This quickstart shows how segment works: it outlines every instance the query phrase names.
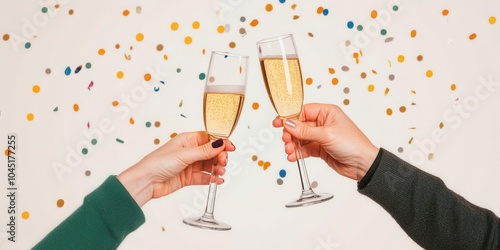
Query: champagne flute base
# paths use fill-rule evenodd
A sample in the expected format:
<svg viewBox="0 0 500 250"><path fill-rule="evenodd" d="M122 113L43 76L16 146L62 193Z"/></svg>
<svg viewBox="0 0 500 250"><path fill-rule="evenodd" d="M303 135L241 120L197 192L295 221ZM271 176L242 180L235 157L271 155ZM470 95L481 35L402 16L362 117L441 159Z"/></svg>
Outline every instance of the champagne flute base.
<svg viewBox="0 0 500 250"><path fill-rule="evenodd" d="M301 195L299 199L296 200L285 205L285 207L290 208L296 207L300 207L321 203L328 200L329 200L333 198L333 194L320 193L322 194L317 194L312 191L308 192L305 192Z"/></svg>
<svg viewBox="0 0 500 250"><path fill-rule="evenodd" d="M225 223L221 222L218 221L213 218L202 216L200 217L185 218L183 221L185 224L200 228L207 229L223 231L231 230L231 226Z"/></svg>

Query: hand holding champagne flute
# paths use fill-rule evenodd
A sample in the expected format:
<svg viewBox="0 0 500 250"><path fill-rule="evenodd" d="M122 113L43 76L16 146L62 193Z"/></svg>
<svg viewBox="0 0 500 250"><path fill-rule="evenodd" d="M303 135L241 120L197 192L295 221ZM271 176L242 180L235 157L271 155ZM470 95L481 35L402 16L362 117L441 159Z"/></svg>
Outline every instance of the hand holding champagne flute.
<svg viewBox="0 0 500 250"><path fill-rule="evenodd" d="M248 57L224 52L212 52L205 86L204 95L203 108L205 128L212 142L220 139L227 139L233 131L238 121L243 106L246 87ZM211 173L212 178L210 182L206 208L204 213L201 217L187 218L182 221L185 223L197 227L216 230L230 230L231 226L214 219L214 210L217 186L215 168L217 164L215 157Z"/></svg>
<svg viewBox="0 0 500 250"><path fill-rule="evenodd" d="M302 110L303 100L303 88L301 71L299 59L292 34L262 40L257 43L258 51L262 73L269 98L279 116L283 119L298 119ZM311 188L306 169L305 162L301 154L301 143L294 137L294 144L297 157L297 162L302 185L302 194L298 199L286 205L286 207L297 207L315 204L331 199L334 196L330 194L316 194Z"/></svg>

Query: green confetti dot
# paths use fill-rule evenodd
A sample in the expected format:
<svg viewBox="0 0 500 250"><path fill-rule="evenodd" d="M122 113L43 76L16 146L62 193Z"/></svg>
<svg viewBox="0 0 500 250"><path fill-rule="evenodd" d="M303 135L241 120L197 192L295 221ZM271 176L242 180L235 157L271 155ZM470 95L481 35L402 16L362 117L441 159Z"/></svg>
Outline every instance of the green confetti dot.
<svg viewBox="0 0 500 250"><path fill-rule="evenodd" d="M395 5L392 7L393 11L398 11L399 7L396 5Z"/></svg>
<svg viewBox="0 0 500 250"><path fill-rule="evenodd" d="M181 71L180 67L179 69L178 67L176 70L177 73L180 73Z"/></svg>
<svg viewBox="0 0 500 250"><path fill-rule="evenodd" d="M30 42L26 42L25 44L25 48L28 49L31 47L31 43Z"/></svg>
<svg viewBox="0 0 500 250"><path fill-rule="evenodd" d="M86 68L89 69L93 66L92 65L90 62L87 62L85 65Z"/></svg>
<svg viewBox="0 0 500 250"><path fill-rule="evenodd" d="M47 13L48 12L48 8L46 7L44 7L41 9L42 13Z"/></svg>
<svg viewBox="0 0 500 250"><path fill-rule="evenodd" d="M53 112L57 112L58 111L58 107L55 107L53 110Z"/></svg>
<svg viewBox="0 0 500 250"><path fill-rule="evenodd" d="M118 138L116 138L116 141L123 144L124 142L124 141Z"/></svg>
<svg viewBox="0 0 500 250"><path fill-rule="evenodd" d="M91 142L92 145L96 145L97 144L97 140L96 139L92 139Z"/></svg>
<svg viewBox="0 0 500 250"><path fill-rule="evenodd" d="M381 35L386 35L387 33L388 32L384 29L383 29L380 31Z"/></svg>
<svg viewBox="0 0 500 250"><path fill-rule="evenodd" d="M204 80L206 76L206 74L204 73L200 73L199 75L199 79L202 80Z"/></svg>
<svg viewBox="0 0 500 250"><path fill-rule="evenodd" d="M150 126L151 128L151 122L147 121L149 122L146 122L145 126L149 128Z"/></svg>
<svg viewBox="0 0 500 250"><path fill-rule="evenodd" d="M358 25L357 28L358 31L362 31L363 30L363 26L362 25Z"/></svg>
<svg viewBox="0 0 500 250"><path fill-rule="evenodd" d="M82 154L85 155L89 154L88 153L88 149L87 148L83 148L82 150Z"/></svg>

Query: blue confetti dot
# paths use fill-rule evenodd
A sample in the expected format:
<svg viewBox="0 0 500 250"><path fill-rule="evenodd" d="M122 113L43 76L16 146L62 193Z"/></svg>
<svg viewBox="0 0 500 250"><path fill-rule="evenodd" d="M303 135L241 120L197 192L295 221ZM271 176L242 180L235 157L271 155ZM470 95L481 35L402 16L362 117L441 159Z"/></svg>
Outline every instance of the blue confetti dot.
<svg viewBox="0 0 500 250"><path fill-rule="evenodd" d="M285 4L286 0L279 0L279 2L283 4L284 2Z"/></svg>
<svg viewBox="0 0 500 250"><path fill-rule="evenodd" d="M354 27L354 23L352 21L348 21L347 23L347 27L350 29L352 29Z"/></svg>
<svg viewBox="0 0 500 250"><path fill-rule="evenodd" d="M154 91L157 92L161 89L158 87L154 87Z"/></svg>
<svg viewBox="0 0 500 250"><path fill-rule="evenodd" d="M74 73L77 74L81 71L82 67L82 65L81 65L76 68Z"/></svg>
<svg viewBox="0 0 500 250"><path fill-rule="evenodd" d="M65 70L65 72L64 72L66 76L69 76L71 73L71 68L68 66Z"/></svg>
<svg viewBox="0 0 500 250"><path fill-rule="evenodd" d="M286 170L283 169L279 171L279 175L282 179L283 178L286 176Z"/></svg>
<svg viewBox="0 0 500 250"><path fill-rule="evenodd" d="M323 11L323 15L326 16L329 14L329 10L328 9L324 9Z"/></svg>

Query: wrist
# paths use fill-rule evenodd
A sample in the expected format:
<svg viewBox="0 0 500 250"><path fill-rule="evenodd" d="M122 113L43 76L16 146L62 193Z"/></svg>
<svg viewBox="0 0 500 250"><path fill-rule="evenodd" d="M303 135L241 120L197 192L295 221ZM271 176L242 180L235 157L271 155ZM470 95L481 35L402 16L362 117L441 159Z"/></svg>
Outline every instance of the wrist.
<svg viewBox="0 0 500 250"><path fill-rule="evenodd" d="M118 175L117 178L122 184L126 189L134 200L135 200L139 207L141 207L145 204L152 199L153 191L153 178L147 174L146 167L141 165L141 162L140 162L127 169Z"/></svg>
<svg viewBox="0 0 500 250"><path fill-rule="evenodd" d="M371 143L370 147L366 148L360 158L360 162L357 169L356 178L357 181L363 179L368 171L369 171L378 155L380 149L375 146Z"/></svg>

